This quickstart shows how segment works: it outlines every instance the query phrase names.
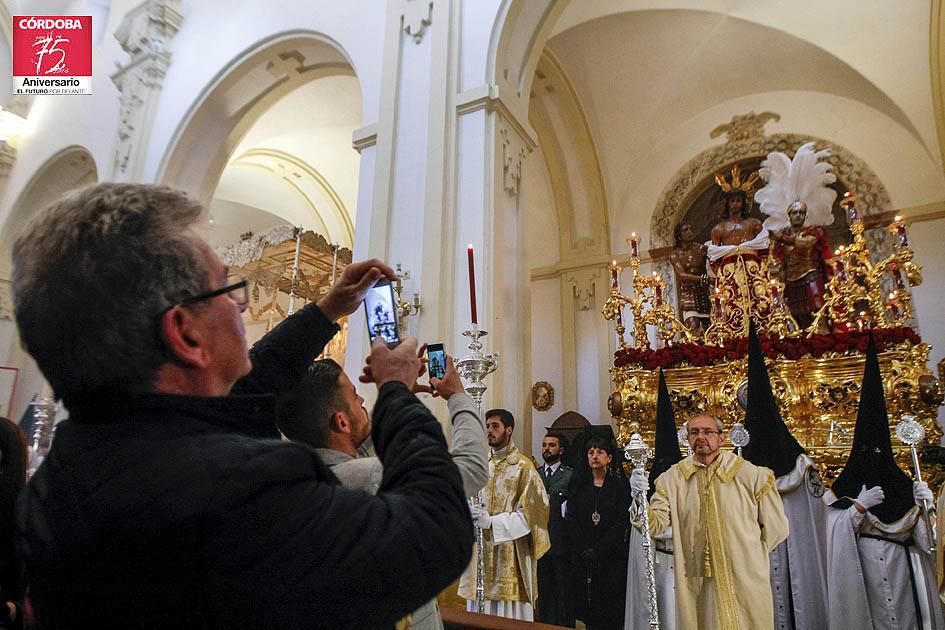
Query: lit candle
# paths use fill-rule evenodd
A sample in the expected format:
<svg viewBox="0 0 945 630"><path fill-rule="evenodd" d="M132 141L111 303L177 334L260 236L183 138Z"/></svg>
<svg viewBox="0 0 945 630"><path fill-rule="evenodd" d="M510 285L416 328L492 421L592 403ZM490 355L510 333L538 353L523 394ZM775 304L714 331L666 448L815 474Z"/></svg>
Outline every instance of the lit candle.
<svg viewBox="0 0 945 630"><path fill-rule="evenodd" d="M653 272L655 295L655 304L657 308L662 307L663 301L661 279L657 272L655 271Z"/></svg>
<svg viewBox="0 0 945 630"><path fill-rule="evenodd" d="M860 311L859 316L857 322L858 330L862 331L867 327L866 312L864 311Z"/></svg>
<svg viewBox="0 0 945 630"><path fill-rule="evenodd" d="M632 232L630 237L631 255L633 257L638 257L638 242L636 233Z"/></svg>
<svg viewBox="0 0 945 630"><path fill-rule="evenodd" d="M897 303L897 296L895 291L889 294L889 307L892 312L893 319L898 319L900 315L899 310Z"/></svg>
<svg viewBox="0 0 945 630"><path fill-rule="evenodd" d="M468 255L468 267L469 279L470 297L471 321L474 325L478 323L477 317L476 290L474 264L474 249L472 244L470 244L467 251Z"/></svg>
<svg viewBox="0 0 945 630"><path fill-rule="evenodd" d="M618 282L619 269L617 266L617 261L613 259L611 268L612 284L612 290L619 291L619 280Z"/></svg>
<svg viewBox="0 0 945 630"><path fill-rule="evenodd" d="M905 225L901 216L897 215L895 218L893 226L898 239L898 247L908 247L908 240Z"/></svg>

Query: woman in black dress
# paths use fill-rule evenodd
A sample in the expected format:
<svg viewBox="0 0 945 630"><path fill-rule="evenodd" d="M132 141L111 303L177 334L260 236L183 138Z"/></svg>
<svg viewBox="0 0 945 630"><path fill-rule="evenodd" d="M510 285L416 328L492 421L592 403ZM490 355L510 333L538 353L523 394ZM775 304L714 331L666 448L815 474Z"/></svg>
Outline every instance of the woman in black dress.
<svg viewBox="0 0 945 630"><path fill-rule="evenodd" d="M589 630L619 629L623 627L626 589L627 559L630 496L629 485L617 454L617 447L610 427L594 427L585 432L582 460L572 483L567 504L567 517L572 548L573 595L576 617L584 622Z"/></svg>

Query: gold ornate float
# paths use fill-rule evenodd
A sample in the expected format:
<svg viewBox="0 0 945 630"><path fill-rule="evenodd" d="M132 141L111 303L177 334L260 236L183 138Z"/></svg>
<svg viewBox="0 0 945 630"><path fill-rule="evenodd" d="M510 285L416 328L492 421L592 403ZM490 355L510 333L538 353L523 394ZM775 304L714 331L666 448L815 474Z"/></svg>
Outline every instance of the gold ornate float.
<svg viewBox="0 0 945 630"><path fill-rule="evenodd" d="M843 202L849 211L854 244L833 258L834 275L827 287L826 304L810 329L778 330L778 334L762 337L773 390L786 424L820 467L826 480L834 478L845 462L851 444L865 362L865 342L871 333L877 341L889 417L893 428L903 414L913 415L926 430L925 442L920 446L923 474L936 487L945 479L945 458L939 446L942 434L935 417L943 399L942 385L927 367L930 349L909 326L913 317L910 287L921 283L921 268L913 262L901 218L890 227L897 240L895 252L885 260L872 264L852 197ZM744 420L747 391L747 340L733 331L694 345L681 333L675 314L655 306L651 285L659 285L659 278L638 281L639 262L632 247L630 264L634 278L632 295L623 295L617 282L619 267L614 265L611 295L602 313L607 320L616 320L619 345L611 375L615 387L608 404L622 444L636 431L653 443L659 366L663 368L678 421L699 411L716 415L727 425ZM911 470L910 449L892 436L901 468ZM620 310L626 304L634 316L628 327L634 343L624 341L625 324ZM653 324L663 347L650 349L645 326ZM771 287L775 293L782 287L772 278Z"/></svg>

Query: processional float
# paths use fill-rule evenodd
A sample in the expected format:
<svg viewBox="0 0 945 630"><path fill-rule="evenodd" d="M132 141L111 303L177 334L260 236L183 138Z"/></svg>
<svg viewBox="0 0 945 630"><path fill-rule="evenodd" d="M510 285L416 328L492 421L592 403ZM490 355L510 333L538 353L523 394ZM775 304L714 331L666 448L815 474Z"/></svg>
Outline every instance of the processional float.
<svg viewBox="0 0 945 630"><path fill-rule="evenodd" d="M927 367L930 349L911 326L915 316L911 288L922 283L921 267L914 261L904 220L897 215L888 228L894 244L891 253L881 260L871 261L862 214L858 209L854 195L847 193L840 203L848 219L853 243L836 249L827 261L831 272L820 305L806 329L796 323L783 299L785 288L772 255L759 258L760 277L767 287L767 319L756 320L777 403L787 426L821 470L822 477L831 481L845 463L851 445L867 345L870 335L876 340L890 417L911 417L923 436L913 429L896 449L897 461L906 469L913 463L912 450L917 449L916 472L936 487L945 479L938 446L942 433L935 419L943 397L942 386ZM682 419L701 412L718 416L729 428L744 418L747 402L747 337L749 317L734 320L719 291L713 291L711 324L700 339L687 330L665 298L666 282L658 273L642 274L637 235L629 237L631 289L625 294L620 285L621 266L615 260L611 269L611 291L602 311L604 318L615 322L618 347L610 373L615 387L607 404L616 424L620 443L626 443L635 432L652 444L657 392L657 368L663 367L675 413ZM649 331L653 331L658 348L651 347Z"/></svg>

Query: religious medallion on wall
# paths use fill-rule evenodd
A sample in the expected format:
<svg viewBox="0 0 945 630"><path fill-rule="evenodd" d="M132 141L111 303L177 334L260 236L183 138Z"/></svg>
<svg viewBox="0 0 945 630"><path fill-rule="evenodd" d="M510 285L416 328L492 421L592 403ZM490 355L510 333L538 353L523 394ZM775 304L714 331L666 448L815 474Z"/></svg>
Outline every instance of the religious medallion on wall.
<svg viewBox="0 0 945 630"><path fill-rule="evenodd" d="M539 411L546 411L552 407L554 403L554 390L551 384L545 381L538 381L531 387L531 402L533 407Z"/></svg>

